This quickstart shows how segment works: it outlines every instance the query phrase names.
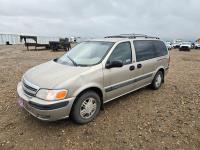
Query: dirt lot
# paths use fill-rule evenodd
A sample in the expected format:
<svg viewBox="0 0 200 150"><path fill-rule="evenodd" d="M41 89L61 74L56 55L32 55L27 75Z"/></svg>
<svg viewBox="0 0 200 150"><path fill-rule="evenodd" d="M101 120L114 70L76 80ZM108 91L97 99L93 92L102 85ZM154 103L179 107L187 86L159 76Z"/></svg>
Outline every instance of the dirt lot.
<svg viewBox="0 0 200 150"><path fill-rule="evenodd" d="M193 50L190 52L180 52L177 50L171 50L171 63L170 70L165 83L159 91L154 91L148 88L145 88L106 104L105 108L95 120L89 124L80 126L75 124L69 120L64 120L51 123L43 122L36 119L30 115L18 106L17 101L18 97L16 93L16 87L21 78L23 73L29 68L36 65L47 61L63 54L65 52L35 51L28 51L22 46L1 46L0 49L0 149L79 149L121 149L146 149L159 150L183 149L194 150L200 149L200 50Z"/></svg>

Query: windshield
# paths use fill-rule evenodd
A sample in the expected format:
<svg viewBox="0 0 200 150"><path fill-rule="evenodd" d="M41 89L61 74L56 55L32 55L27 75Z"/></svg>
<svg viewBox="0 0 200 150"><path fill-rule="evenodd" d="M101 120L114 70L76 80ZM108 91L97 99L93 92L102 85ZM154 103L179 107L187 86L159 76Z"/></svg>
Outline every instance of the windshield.
<svg viewBox="0 0 200 150"><path fill-rule="evenodd" d="M106 42L94 41L90 41L88 42L83 42L77 45L68 52L56 60L59 63L72 65L77 66L88 66L98 64L103 58L111 47L112 47L114 43L112 42Z"/></svg>

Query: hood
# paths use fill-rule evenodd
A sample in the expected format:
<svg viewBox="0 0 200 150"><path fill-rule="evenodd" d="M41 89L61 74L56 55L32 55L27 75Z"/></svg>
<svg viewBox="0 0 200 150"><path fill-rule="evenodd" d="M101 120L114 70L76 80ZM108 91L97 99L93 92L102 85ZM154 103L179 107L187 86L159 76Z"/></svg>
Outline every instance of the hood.
<svg viewBox="0 0 200 150"><path fill-rule="evenodd" d="M89 70L90 67L78 67L65 65L57 63L52 60L48 62L37 66L30 69L25 73L24 78L26 80L31 83L40 87L40 88L44 88L51 89L57 88L58 85L63 82L69 80L86 71Z"/></svg>
<svg viewBox="0 0 200 150"><path fill-rule="evenodd" d="M174 46L182 45L180 43L173 43Z"/></svg>

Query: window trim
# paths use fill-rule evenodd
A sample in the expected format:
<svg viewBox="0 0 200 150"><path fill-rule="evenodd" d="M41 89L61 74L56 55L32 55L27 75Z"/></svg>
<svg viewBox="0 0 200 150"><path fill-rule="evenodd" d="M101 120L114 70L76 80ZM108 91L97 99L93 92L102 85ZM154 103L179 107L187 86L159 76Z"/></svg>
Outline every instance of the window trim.
<svg viewBox="0 0 200 150"><path fill-rule="evenodd" d="M124 43L129 43L130 44L131 58L131 62L127 64L123 64L123 66L129 65L133 63L133 52L132 48L131 41L125 41L118 43L113 49L106 62L106 65L110 59L111 56L118 45Z"/></svg>

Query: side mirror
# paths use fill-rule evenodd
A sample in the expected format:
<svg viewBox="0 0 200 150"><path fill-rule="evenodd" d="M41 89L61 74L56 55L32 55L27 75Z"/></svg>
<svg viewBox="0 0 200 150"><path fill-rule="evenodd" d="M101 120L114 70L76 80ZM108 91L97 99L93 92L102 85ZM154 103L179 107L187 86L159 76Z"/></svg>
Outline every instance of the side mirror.
<svg viewBox="0 0 200 150"><path fill-rule="evenodd" d="M123 66L123 62L120 60L115 60L113 61L109 61L107 62L105 67L108 69L113 68L118 68Z"/></svg>

